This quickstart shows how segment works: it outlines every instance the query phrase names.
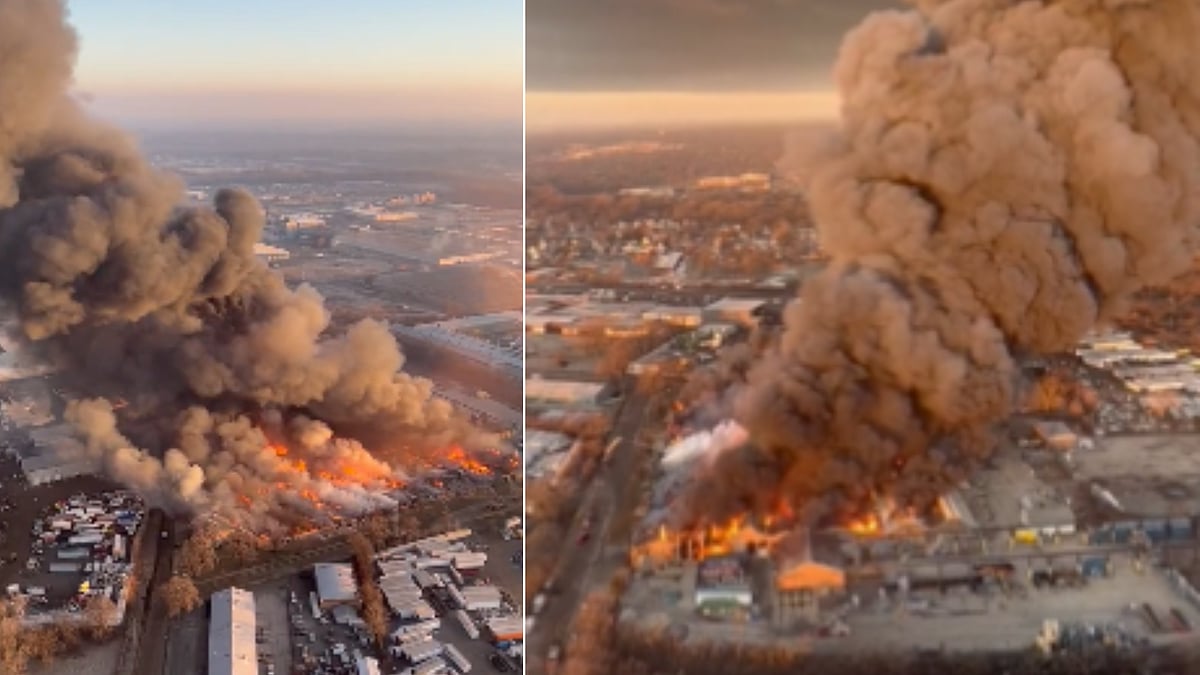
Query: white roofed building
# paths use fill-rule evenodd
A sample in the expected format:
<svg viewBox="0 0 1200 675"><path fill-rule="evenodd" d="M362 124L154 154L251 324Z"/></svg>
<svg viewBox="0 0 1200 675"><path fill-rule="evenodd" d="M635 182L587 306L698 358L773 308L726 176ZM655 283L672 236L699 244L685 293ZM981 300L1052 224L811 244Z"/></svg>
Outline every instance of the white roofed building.
<svg viewBox="0 0 1200 675"><path fill-rule="evenodd" d="M358 604L357 585L351 565L343 563L317 563L313 569L319 602L322 609L329 609L337 605Z"/></svg>
<svg viewBox="0 0 1200 675"><path fill-rule="evenodd" d="M604 383L546 379L538 377L526 379L525 390L526 401L566 405L588 405L597 403L605 387Z"/></svg>
<svg viewBox="0 0 1200 675"><path fill-rule="evenodd" d="M256 642L256 612L254 594L235 587L216 592L211 599L211 614L209 630L209 646L208 675L258 675L259 669Z"/></svg>
<svg viewBox="0 0 1200 675"><path fill-rule="evenodd" d="M270 262L286 260L290 258L290 252L285 249L260 242L254 243L253 251L256 256Z"/></svg>

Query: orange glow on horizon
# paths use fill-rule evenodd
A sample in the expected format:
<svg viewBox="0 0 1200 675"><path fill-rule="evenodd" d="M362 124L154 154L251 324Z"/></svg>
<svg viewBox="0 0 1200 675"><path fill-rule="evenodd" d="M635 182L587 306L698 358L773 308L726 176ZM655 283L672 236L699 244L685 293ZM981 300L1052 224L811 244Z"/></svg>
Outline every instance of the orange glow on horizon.
<svg viewBox="0 0 1200 675"><path fill-rule="evenodd" d="M840 99L834 90L801 92L528 92L526 99L527 126L534 130L651 126L681 126L701 124L835 121L840 111Z"/></svg>

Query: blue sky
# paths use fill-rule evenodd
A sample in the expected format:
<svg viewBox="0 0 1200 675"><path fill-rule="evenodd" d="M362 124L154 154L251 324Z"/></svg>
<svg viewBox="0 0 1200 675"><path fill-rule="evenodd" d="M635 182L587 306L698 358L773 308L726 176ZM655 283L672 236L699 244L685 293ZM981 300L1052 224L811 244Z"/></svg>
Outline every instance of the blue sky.
<svg viewBox="0 0 1200 675"><path fill-rule="evenodd" d="M523 64L523 0L187 0L69 0L70 20L81 38L76 87L93 98L93 105L118 117L172 117L184 114L199 118L232 119L238 116L299 119L429 119L520 118Z"/></svg>

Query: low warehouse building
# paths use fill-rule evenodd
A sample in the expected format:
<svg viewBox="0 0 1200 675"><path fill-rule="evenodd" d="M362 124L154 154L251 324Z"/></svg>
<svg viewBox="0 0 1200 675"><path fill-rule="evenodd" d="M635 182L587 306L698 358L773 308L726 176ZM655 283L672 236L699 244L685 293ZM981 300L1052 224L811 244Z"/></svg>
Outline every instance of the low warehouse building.
<svg viewBox="0 0 1200 675"><path fill-rule="evenodd" d="M352 568L349 564L321 563L314 565L314 576L316 584L319 603L322 610L328 610L339 605L358 604L357 585Z"/></svg>
<svg viewBox="0 0 1200 675"><path fill-rule="evenodd" d="M216 593L212 597L209 637L208 675L259 675L256 641L256 610L254 597L251 592L233 587Z"/></svg>

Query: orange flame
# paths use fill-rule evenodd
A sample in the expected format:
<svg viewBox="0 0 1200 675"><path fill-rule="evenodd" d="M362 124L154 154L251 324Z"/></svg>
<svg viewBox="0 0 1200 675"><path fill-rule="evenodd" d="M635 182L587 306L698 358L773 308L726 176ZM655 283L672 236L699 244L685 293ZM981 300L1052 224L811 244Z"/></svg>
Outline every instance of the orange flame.
<svg viewBox="0 0 1200 675"><path fill-rule="evenodd" d="M446 456L447 460L459 468L476 475L488 475L492 473L491 469L482 463L468 456L462 448L456 446L450 449Z"/></svg>
<svg viewBox="0 0 1200 675"><path fill-rule="evenodd" d="M879 534L881 529L881 525L878 517L872 513L867 515L853 520L846 524L846 529L853 534L860 536L873 536Z"/></svg>

